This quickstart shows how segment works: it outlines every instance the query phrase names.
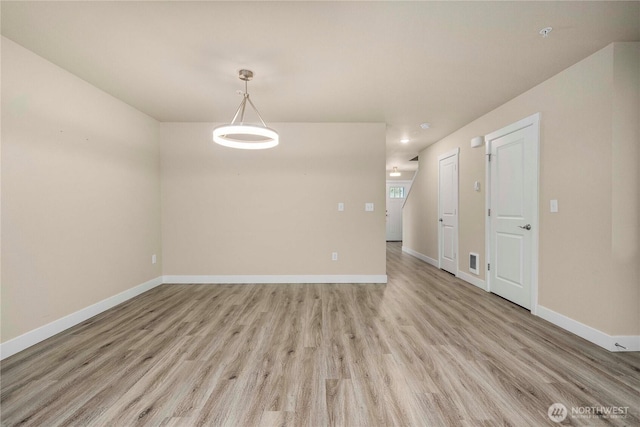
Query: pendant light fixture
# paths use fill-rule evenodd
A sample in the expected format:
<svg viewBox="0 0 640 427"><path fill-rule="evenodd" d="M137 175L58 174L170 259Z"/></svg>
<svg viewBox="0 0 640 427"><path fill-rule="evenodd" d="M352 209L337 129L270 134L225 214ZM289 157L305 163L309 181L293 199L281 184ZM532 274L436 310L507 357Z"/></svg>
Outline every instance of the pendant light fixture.
<svg viewBox="0 0 640 427"><path fill-rule="evenodd" d="M392 177L397 177L401 176L401 171L400 173L397 169L397 167L393 167L393 172L392 172L388 175Z"/></svg>
<svg viewBox="0 0 640 427"><path fill-rule="evenodd" d="M253 71L243 69L239 71L239 79L245 81L245 90L243 94L243 98L230 124L228 124L216 127L213 131L213 140L218 144L228 147L242 149L265 149L277 146L279 142L279 135L275 130L268 128L257 109L251 100L247 88L247 82L253 78ZM262 124L248 124L244 123L244 118L247 102L252 107Z"/></svg>

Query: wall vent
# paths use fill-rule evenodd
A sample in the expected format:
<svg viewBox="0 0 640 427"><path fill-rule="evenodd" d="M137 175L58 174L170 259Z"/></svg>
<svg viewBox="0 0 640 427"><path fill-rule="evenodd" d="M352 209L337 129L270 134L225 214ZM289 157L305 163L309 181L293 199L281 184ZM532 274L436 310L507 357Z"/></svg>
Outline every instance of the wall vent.
<svg viewBox="0 0 640 427"><path fill-rule="evenodd" d="M469 256L469 270L470 272L476 274L474 275L479 275L479 255L476 253L470 253Z"/></svg>

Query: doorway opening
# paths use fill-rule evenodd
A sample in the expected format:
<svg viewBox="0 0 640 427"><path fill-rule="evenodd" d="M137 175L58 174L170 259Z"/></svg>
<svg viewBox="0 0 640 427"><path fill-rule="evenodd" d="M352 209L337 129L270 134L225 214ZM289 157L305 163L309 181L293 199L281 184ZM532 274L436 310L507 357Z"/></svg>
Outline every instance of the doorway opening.
<svg viewBox="0 0 640 427"><path fill-rule="evenodd" d="M402 241L402 209L407 196L411 181L392 180L386 181L386 241Z"/></svg>

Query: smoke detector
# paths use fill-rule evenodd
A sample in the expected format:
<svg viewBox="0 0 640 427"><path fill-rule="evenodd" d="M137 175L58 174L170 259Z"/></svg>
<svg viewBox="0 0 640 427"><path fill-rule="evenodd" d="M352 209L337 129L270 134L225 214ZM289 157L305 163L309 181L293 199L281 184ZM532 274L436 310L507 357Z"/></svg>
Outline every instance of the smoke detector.
<svg viewBox="0 0 640 427"><path fill-rule="evenodd" d="M547 38L552 30L552 27L545 27L539 31L539 33L543 38Z"/></svg>

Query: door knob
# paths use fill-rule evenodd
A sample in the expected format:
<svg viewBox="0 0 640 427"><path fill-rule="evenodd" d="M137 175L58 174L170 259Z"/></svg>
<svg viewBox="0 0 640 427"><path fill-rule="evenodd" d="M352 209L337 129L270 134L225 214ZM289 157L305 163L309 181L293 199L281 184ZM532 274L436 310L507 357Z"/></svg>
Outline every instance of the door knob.
<svg viewBox="0 0 640 427"><path fill-rule="evenodd" d="M439 222L443 222L443 219L441 218L440 217Z"/></svg>
<svg viewBox="0 0 640 427"><path fill-rule="evenodd" d="M523 226L518 226L519 228L529 230L531 229L531 225L529 224L527 224Z"/></svg>

